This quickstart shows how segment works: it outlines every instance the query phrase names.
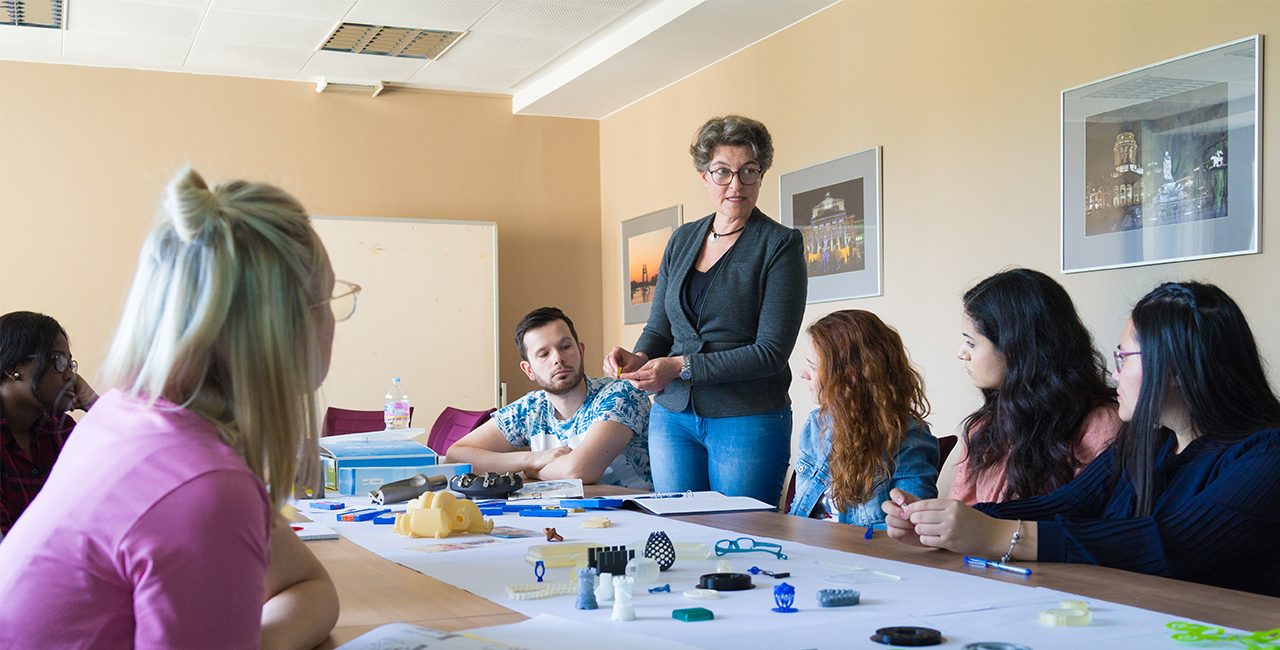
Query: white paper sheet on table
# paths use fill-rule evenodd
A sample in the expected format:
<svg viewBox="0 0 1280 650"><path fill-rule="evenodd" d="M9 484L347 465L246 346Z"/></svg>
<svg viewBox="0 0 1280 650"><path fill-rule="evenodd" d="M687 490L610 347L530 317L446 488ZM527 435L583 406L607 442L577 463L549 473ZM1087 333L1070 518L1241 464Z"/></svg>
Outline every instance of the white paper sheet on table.
<svg viewBox="0 0 1280 650"><path fill-rule="evenodd" d="M519 646L531 650L645 650L696 650L695 646L668 640L656 646L654 638L627 631L628 622L608 621L610 628L602 633L601 627L546 614L542 614L519 623L473 629L465 632L496 641Z"/></svg>
<svg viewBox="0 0 1280 650"><path fill-rule="evenodd" d="M335 650L535 650L531 648L513 647L509 644L493 642L464 636L460 633L450 633L401 623L380 626L340 646Z"/></svg>
<svg viewBox="0 0 1280 650"><path fill-rule="evenodd" d="M385 558L530 616L549 615L600 627L711 648L753 649L878 647L868 639L877 627L933 624L951 640L977 641L992 640L1016 641L1040 650L1047 648L1165 647L1171 633L1164 627L1174 616L1084 598L1099 608L1099 624L1082 628L1049 628L1038 624L1038 610L1056 607L1059 599L1083 599L1075 595L953 572L760 537L755 539L781 544L789 559L784 561L764 553L737 554L703 561L679 561L661 576L658 584L669 583L673 593L648 594L648 585L636 585L634 601L637 622L610 622L610 605L602 604L600 610L576 611L573 596L523 601L508 600L506 586L535 583L532 567L523 559L528 546L547 543L541 537L506 540L501 544L447 553L427 554L411 549L446 540L401 538L386 526L336 521L335 513L311 511L306 514L335 528L343 536ZM590 541L612 546L644 540L653 531L664 530L674 542L698 542L713 546L717 540L741 537L739 533L627 511L579 512L558 520L507 515L493 518L496 525L538 530L552 525L569 541ZM757 588L744 592L728 592L719 600L704 601L685 598L681 592L696 586L699 575L713 572L716 559L729 559L735 571L743 572L752 566L793 574L784 581L796 588L796 614L773 613L772 587L780 582L762 575L753 578ZM852 586L862 593L862 605L830 609L816 607L818 589L850 587L822 579L850 572L818 563L861 567L902 577L899 581ZM671 618L672 609L704 607L715 613L714 621L687 623ZM581 530L584 518L603 515L614 521L610 528ZM546 569L545 581L562 583L570 579L569 567ZM1098 645L1108 639L1129 639L1128 644ZM447 540L488 539L479 535L459 535ZM1030 622L1011 627L1010 620Z"/></svg>

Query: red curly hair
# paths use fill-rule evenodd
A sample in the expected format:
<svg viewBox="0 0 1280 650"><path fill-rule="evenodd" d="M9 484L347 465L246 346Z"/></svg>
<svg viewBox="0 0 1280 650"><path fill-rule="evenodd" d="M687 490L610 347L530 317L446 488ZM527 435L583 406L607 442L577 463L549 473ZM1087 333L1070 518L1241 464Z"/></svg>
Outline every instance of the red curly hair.
<svg viewBox="0 0 1280 650"><path fill-rule="evenodd" d="M892 474L898 450L912 421L923 421L930 411L921 374L913 367L897 331L884 323L873 313L860 310L844 310L829 314L811 325L808 330L818 361L817 390L822 419L831 425L822 434L831 436L831 450L828 462L831 471L833 500L841 511L870 499L879 480Z"/></svg>

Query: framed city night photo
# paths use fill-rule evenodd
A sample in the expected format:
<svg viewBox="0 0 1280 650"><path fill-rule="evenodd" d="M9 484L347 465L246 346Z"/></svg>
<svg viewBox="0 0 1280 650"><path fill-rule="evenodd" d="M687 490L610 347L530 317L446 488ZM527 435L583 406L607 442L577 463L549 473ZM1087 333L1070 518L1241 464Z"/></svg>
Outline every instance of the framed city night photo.
<svg viewBox="0 0 1280 650"><path fill-rule="evenodd" d="M623 273L623 324L646 323L648 318L663 254L668 240L682 222L682 205L671 207L621 222Z"/></svg>
<svg viewBox="0 0 1280 650"><path fill-rule="evenodd" d="M869 149L780 175L781 223L797 229L803 234L808 274L808 304L881 295L881 214L880 147Z"/></svg>
<svg viewBox="0 0 1280 650"><path fill-rule="evenodd" d="M1069 89L1062 92L1062 271L1077 272L1260 252L1259 150L1260 144L1262 37L1258 35Z"/></svg>

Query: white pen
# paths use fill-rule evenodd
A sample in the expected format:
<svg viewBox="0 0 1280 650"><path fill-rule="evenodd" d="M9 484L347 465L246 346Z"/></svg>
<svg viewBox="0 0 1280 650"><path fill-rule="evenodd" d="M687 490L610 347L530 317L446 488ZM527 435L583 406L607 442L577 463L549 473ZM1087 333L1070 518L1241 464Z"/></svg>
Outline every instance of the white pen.
<svg viewBox="0 0 1280 650"><path fill-rule="evenodd" d="M980 567L990 567L1023 575L1028 577L1032 573L1030 569L1012 566L1001 562L970 556L965 556L964 561L970 565Z"/></svg>

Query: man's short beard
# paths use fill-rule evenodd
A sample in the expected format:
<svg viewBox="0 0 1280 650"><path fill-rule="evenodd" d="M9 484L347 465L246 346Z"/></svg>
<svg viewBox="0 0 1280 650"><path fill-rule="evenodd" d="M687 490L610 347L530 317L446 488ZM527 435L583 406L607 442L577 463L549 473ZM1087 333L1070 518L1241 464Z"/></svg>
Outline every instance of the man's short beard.
<svg viewBox="0 0 1280 650"><path fill-rule="evenodd" d="M569 377L559 382L553 378L544 381L541 377L535 379L540 388L551 395L560 396L567 394L576 388L585 379L585 360L581 360L579 365Z"/></svg>

